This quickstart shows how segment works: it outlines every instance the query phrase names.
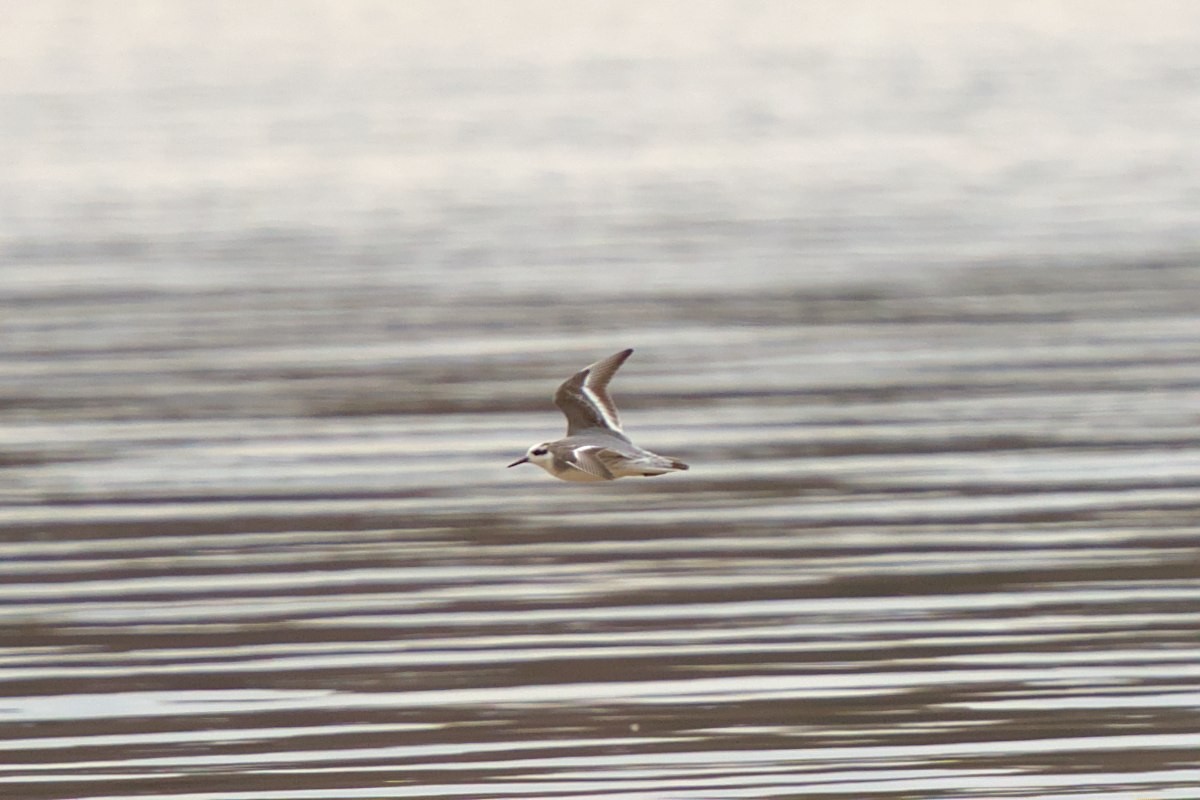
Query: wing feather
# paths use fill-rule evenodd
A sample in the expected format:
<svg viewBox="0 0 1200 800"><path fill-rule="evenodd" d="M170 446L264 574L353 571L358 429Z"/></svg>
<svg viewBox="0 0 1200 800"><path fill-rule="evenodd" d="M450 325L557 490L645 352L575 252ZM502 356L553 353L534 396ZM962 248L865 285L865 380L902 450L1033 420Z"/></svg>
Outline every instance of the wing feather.
<svg viewBox="0 0 1200 800"><path fill-rule="evenodd" d="M571 448L562 455L565 462L572 466L598 478L606 480L612 480L616 477L607 465L604 455L611 452L601 446L594 445Z"/></svg>
<svg viewBox="0 0 1200 800"><path fill-rule="evenodd" d="M567 436L573 435L591 429L600 428L624 439L617 408L607 391L607 385L619 368L632 353L633 349L627 349L614 354L579 371L561 384L555 394L554 401L567 418Z"/></svg>

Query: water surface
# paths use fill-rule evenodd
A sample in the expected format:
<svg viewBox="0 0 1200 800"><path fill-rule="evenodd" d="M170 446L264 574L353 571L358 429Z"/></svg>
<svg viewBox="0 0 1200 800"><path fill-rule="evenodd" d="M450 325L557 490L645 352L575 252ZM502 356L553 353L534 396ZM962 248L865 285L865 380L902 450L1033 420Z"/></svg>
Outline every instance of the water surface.
<svg viewBox="0 0 1200 800"><path fill-rule="evenodd" d="M22 11L0 88L5 148L20 155L0 203L0 796L36 800L267 800L271 798L1049 798L1192 799L1200 792L1200 310L1195 13L1187 4L1066 17L1016 3L1010 16L912 6L913 27L878 4L715 4L692 13L664 4L568 18L524 2L509 17L424 15L362 0L284 17L167 2L155 16L50 3ZM562 428L549 394L574 369L629 345L637 351L612 384L628 429L641 444L692 463L687 474L572 486L505 463Z"/></svg>

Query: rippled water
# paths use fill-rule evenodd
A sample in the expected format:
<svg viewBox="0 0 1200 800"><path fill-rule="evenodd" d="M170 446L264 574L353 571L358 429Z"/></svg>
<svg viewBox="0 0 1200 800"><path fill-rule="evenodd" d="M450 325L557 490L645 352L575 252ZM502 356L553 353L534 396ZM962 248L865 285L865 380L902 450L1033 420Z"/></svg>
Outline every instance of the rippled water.
<svg viewBox="0 0 1200 800"><path fill-rule="evenodd" d="M1157 27L1119 14L1073 25L1030 5L1008 20L920 9L921 36L869 2L820 27L824 5L711 6L670 36L658 23L683 19L658 3L585 23L548 16L549 34L524 27L547 6L524 2L514 19L388 17L390 5L360 1L324 13L330 50L311 21L216 12L202 46L184 36L208 17L186 2L101 18L62 2L27 9L3 90L6 144L25 154L0 199L0 526L0 797L28 800L487 797L1117 798L1194 800L1200 790L1200 277L1193 244L1200 172L1190 125L1197 120L1190 6L1163 4ZM578 486L503 465L562 426L549 394L574 369L627 345L637 349L612 386L636 441L692 463L687 474ZM1112 113L1060 104L1062 97L1113 100Z"/></svg>

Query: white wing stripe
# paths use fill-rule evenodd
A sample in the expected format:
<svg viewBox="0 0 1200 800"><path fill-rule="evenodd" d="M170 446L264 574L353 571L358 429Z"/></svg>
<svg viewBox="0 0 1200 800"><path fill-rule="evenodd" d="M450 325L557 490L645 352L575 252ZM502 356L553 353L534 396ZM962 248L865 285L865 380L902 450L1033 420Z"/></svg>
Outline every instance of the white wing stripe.
<svg viewBox="0 0 1200 800"><path fill-rule="evenodd" d="M619 421L614 414L610 412L606 405L586 382L583 388L583 392L587 399L595 410L605 421L611 429L618 431L622 431Z"/></svg>

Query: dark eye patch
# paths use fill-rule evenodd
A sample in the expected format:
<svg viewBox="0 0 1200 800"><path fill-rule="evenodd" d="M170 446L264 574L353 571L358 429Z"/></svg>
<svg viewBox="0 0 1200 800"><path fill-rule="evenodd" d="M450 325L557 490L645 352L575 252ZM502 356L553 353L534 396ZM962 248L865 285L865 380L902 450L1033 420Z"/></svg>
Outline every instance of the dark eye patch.
<svg viewBox="0 0 1200 800"><path fill-rule="evenodd" d="M548 448L540 447L533 450L531 454L538 456L544 455L548 452Z"/></svg>

